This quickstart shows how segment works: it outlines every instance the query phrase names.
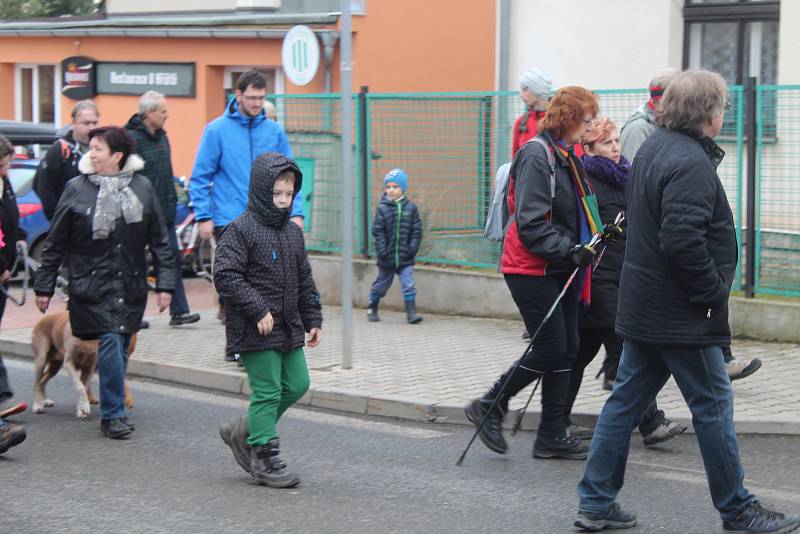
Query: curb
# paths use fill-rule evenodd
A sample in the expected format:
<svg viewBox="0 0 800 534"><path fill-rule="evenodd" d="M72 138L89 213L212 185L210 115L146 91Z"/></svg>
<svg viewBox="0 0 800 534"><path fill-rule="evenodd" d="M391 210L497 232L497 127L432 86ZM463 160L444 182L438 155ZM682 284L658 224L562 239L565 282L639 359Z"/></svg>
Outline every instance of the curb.
<svg viewBox="0 0 800 534"><path fill-rule="evenodd" d="M464 412L464 403L440 402L434 399L409 398L372 391L338 388L318 389L312 388L296 403L302 406L317 408L345 413L398 419L417 422L454 424L471 426ZM133 358L128 363L128 375L166 383L223 392L248 397L251 391L244 372L238 371L233 372L175 365ZM737 434L757 434L800 435L800 422L792 418L775 415L770 420L742 418L735 419ZM33 360L31 343L0 339L0 354L20 359ZM521 426L522 430L535 430L539 424L540 413L532 407L526 413ZM572 413L573 421L583 426L594 426L599 413L584 413ZM518 416L519 410L510 410L504 426L509 430ZM693 432L690 418L677 417L672 420L686 425Z"/></svg>

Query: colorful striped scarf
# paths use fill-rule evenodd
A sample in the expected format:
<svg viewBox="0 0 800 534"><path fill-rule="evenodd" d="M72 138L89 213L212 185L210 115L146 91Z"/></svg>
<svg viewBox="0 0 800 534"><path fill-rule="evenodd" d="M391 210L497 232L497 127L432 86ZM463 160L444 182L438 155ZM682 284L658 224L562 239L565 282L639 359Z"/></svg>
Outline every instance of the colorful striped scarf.
<svg viewBox="0 0 800 534"><path fill-rule="evenodd" d="M559 149L562 155L569 163L569 171L572 176L578 205L580 235L580 243L586 243L603 228L596 196L582 166L577 165L577 160L571 148L567 148L559 141ZM590 305L591 295L591 282L592 266L590 265L581 270L578 281L579 285L579 300L587 306Z"/></svg>

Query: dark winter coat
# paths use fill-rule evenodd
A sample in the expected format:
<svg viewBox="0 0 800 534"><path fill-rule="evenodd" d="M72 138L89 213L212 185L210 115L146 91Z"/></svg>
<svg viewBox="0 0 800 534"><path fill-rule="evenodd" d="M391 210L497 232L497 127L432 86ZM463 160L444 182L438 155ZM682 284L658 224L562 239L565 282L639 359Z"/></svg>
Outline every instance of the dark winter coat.
<svg viewBox="0 0 800 534"><path fill-rule="evenodd" d="M404 197L397 201L392 201L385 194L378 205L372 227L372 233L375 243L378 267L397 270L413 264L420 247L423 232L421 219L416 205Z"/></svg>
<svg viewBox="0 0 800 534"><path fill-rule="evenodd" d="M34 188L42 203L43 210L47 219L52 221L55 213L56 207L68 181L74 177L80 175L79 162L83 154L79 144L74 140L73 132L69 131L65 136L50 146L36 171L34 179Z"/></svg>
<svg viewBox="0 0 800 534"><path fill-rule="evenodd" d="M175 282L174 262L167 232L158 202L149 180L136 172L144 166L139 156L130 155L122 172L134 171L129 186L143 204L142 222L128 224L120 217L108 239L92 239L92 224L99 187L91 183L87 175L95 174L87 153L81 161L80 167L83 174L68 184L58 204L45 245L41 267L37 273L34 289L37 295L53 296L57 273L63 259L68 252L70 324L74 335L86 339L94 339L105 333L131 334L139 330L147 300L147 263L145 247L149 246L157 277L157 291L173 292Z"/></svg>
<svg viewBox="0 0 800 534"><path fill-rule="evenodd" d="M136 142L137 147L136 152L144 160L145 164L142 174L150 180L161 206L162 213L168 228L174 227L177 199L177 195L173 175L173 170L171 162L171 150L169 140L164 129L159 129L152 135L138 114L134 114L125 126Z"/></svg>
<svg viewBox="0 0 800 534"><path fill-rule="evenodd" d="M322 325L320 298L315 285L305 249L302 230L289 220L289 209L278 209L272 201L273 187L277 177L283 172L289 170L295 173L295 195L302 185L302 174L292 159L275 153L264 153L255 160L250 178L248 207L246 212L225 227L219 239L214 261L214 281L217 292L225 303L226 321L227 353L275 350L286 352L304 346L305 333ZM256 325L268 313L272 314L274 325L269 335L261 336Z"/></svg>
<svg viewBox="0 0 800 534"><path fill-rule="evenodd" d="M593 273L591 281L591 303L589 307L581 306L579 323L581 328L614 328L618 301L619 283L625 251L625 234L627 223L623 222L623 237L617 242L606 245L599 263ZM592 184L597 200L600 215L603 225L613 223L619 212L626 210L626 184L629 172L629 165L624 156L617 165L612 160L598 156L583 156L582 161Z"/></svg>
<svg viewBox="0 0 800 534"><path fill-rule="evenodd" d="M16 261L16 241L23 239L19 223L19 213L15 194L11 187L9 179L3 176L0 180L0 186L3 190L2 197L0 200L0 228L4 234L3 238L4 244L0 251L0 273L12 269Z"/></svg>
<svg viewBox="0 0 800 534"><path fill-rule="evenodd" d="M640 147L632 166L628 194L628 229L626 254L622 272L617 320L617 332L625 338L654 344L704 346L729 344L730 340L728 317L728 298L737 263L737 244L732 213L724 189L715 170L725 153L709 138L699 139L681 132L657 129Z"/></svg>
<svg viewBox="0 0 800 534"><path fill-rule="evenodd" d="M528 142L516 154L510 170L508 197L509 212L513 220L504 239L501 269L504 274L518 274L531 276L558 275L572 272L575 266L568 256L572 247L580 242L579 215L574 180L569 170L569 163L557 147L556 141L545 131L541 136L550 146L555 158L555 195L552 194L550 177L551 173L545 148L537 142ZM582 165L577 157L569 156L575 158L576 166L581 169Z"/></svg>

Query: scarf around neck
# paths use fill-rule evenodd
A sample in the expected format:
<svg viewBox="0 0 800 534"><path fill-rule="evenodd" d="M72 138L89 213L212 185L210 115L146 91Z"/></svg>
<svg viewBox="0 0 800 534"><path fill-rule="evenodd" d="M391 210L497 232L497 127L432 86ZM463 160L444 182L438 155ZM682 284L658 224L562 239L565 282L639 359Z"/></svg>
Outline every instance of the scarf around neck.
<svg viewBox="0 0 800 534"><path fill-rule="evenodd" d="M620 161L616 163L606 157L583 155L581 161L587 173L591 179L595 179L624 190L627 185L630 168L630 164L624 156L620 156Z"/></svg>
<svg viewBox="0 0 800 534"><path fill-rule="evenodd" d="M79 167L91 183L99 187L92 224L92 237L96 240L107 239L115 228L117 219L123 217L126 224L137 223L143 221L143 205L138 197L129 186L135 171L140 170L143 165L141 158L134 154L129 157L123 169L118 175L108 176L95 173L87 154L81 158Z"/></svg>
<svg viewBox="0 0 800 534"><path fill-rule="evenodd" d="M602 229L602 225L596 197L583 167L571 148L567 148L559 140L558 148L562 156L567 160L569 172L572 178L578 206L579 232L580 243L586 243L598 232ZM591 304L591 286L592 264L580 270L578 283L579 289L579 300L587 306Z"/></svg>

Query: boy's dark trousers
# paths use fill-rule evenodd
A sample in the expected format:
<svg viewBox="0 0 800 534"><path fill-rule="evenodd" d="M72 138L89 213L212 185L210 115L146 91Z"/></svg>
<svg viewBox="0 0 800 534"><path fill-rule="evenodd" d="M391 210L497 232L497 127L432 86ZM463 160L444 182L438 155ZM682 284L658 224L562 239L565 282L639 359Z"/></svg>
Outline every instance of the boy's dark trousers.
<svg viewBox="0 0 800 534"><path fill-rule="evenodd" d="M370 303L376 302L385 296L392 284L396 273L400 280L402 292L405 301L415 301L416 289L413 274L413 265L409 265L396 270L392 268L379 267L378 275L371 288L369 296Z"/></svg>

